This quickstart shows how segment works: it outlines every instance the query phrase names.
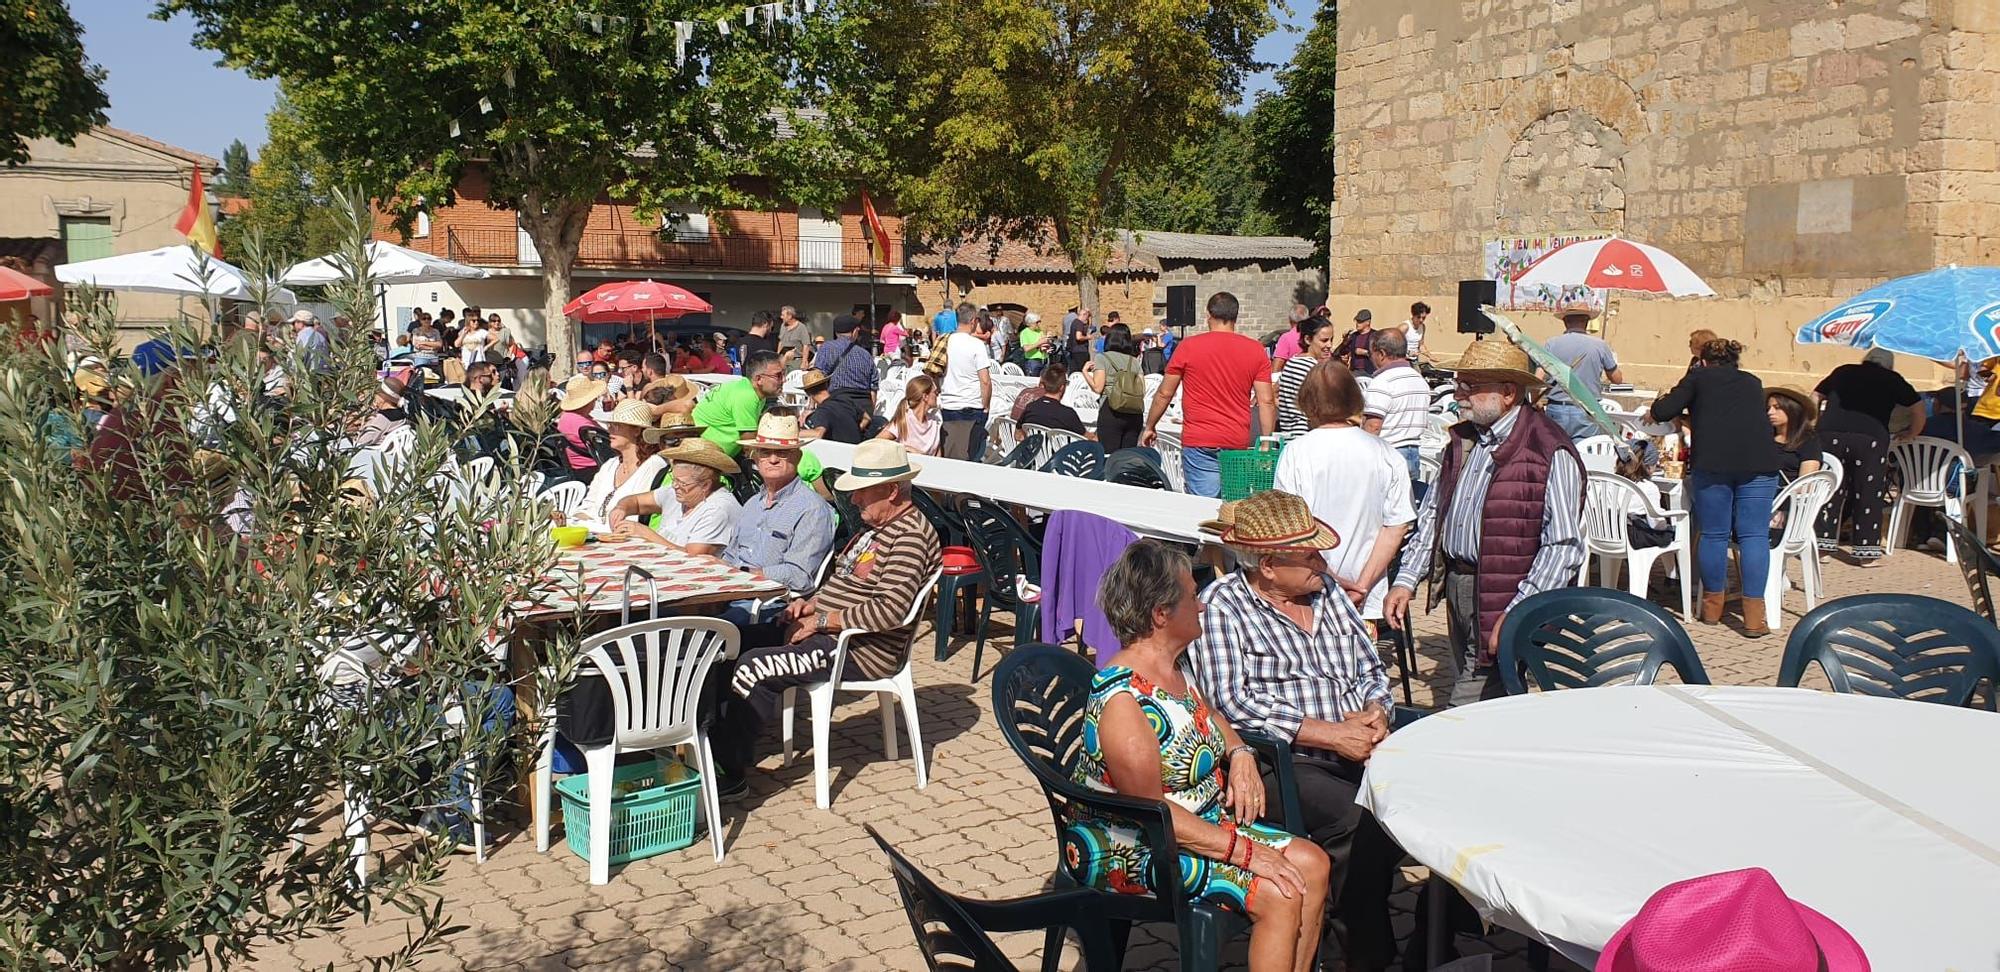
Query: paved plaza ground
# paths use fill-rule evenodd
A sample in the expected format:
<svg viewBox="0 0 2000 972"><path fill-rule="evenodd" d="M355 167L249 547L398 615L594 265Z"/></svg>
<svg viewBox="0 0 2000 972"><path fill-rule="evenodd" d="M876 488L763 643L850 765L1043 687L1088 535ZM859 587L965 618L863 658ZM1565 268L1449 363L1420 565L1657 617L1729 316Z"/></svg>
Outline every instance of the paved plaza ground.
<svg viewBox="0 0 2000 972"><path fill-rule="evenodd" d="M1039 891L1056 861L1047 803L990 718L990 679L968 684L972 646L966 641L946 663L932 663L928 626L919 641L918 684L931 785L917 791L911 761L883 759L876 703L857 696L836 710L832 744L833 802L830 811L813 807L810 756L783 768L770 756L746 799L726 808L729 857L716 865L705 836L691 847L614 870L608 886L590 887L585 862L557 842L549 854L536 854L532 833L502 829L498 846L483 866L467 855L453 858L440 888L449 918L466 926L423 964L436 969L546 969L883 970L924 968L885 861L861 827L869 822L948 889L977 899L1015 896ZM1956 570L1937 555L1905 550L1871 571L1827 560L1828 596L1887 591L1923 594L1965 604L1969 598ZM401 916L379 913L374 920L294 945L262 949L257 968L348 967L405 940ZM1712 681L1728 684L1773 684L1784 638L1747 639L1732 628L1695 624L1690 630ZM1442 612L1419 619L1418 705L1430 702L1443 640ZM1126 969L1176 969L1170 927L1136 930ZM1461 948L1499 951L1495 969L1521 969L1521 938L1501 932L1482 945L1463 938ZM1041 937L1035 933L1000 936L1001 943L1023 968L1038 967ZM1404 888L1396 896L1398 934L1409 933L1416 893ZM406 839L378 830L376 850L393 854ZM1796 592L1786 602L1788 631L1804 607ZM1005 640L987 645L986 669L1005 651ZM1240 968L1242 940L1227 953ZM1423 869L1412 865L1404 876L1421 880ZM1072 947L1064 967L1079 964Z"/></svg>

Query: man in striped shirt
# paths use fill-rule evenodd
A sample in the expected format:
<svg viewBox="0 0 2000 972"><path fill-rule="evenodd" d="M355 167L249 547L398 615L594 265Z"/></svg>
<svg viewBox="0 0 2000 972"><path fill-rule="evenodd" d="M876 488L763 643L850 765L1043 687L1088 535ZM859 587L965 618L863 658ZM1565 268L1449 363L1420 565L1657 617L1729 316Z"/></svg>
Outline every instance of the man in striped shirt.
<svg viewBox="0 0 2000 972"><path fill-rule="evenodd" d="M1387 329L1374 332L1371 345L1371 357L1376 370L1364 393L1364 428L1381 438L1404 458L1409 472L1412 498L1421 503L1426 489L1420 478L1419 445L1430 421L1431 387L1411 364L1406 335L1400 330Z"/></svg>
<svg viewBox="0 0 2000 972"><path fill-rule="evenodd" d="M781 714L784 692L827 680L832 672L839 633L850 628L865 631L849 640L843 678L876 679L890 677L905 665L916 623L904 623L923 585L940 568L941 544L928 519L913 504L910 481L917 475L902 444L886 440L872 440L856 448L850 470L838 478L834 487L848 493L867 529L840 553L826 582L812 595L791 602L777 622L742 626L743 651L727 677L728 689L721 694L719 726L711 736L719 772L718 791L725 796L740 794L747 786L747 772L755 760L755 745L763 725Z"/></svg>
<svg viewBox="0 0 2000 972"><path fill-rule="evenodd" d="M1202 637L1189 648L1188 659L1203 697L1236 729L1286 740L1294 746L1293 768L1303 820L1286 821L1287 827L1320 845L1333 865L1334 906L1348 933L1343 954L1348 969L1384 969L1395 957L1387 902L1394 866L1402 854L1354 799L1369 755L1387 735L1391 697L1387 675L1358 610L1326 568L1323 552L1342 542L1297 495L1267 490L1240 501L1223 539L1244 567L1203 590ZM1279 806L1274 769L1261 756L1269 806Z"/></svg>
<svg viewBox="0 0 2000 972"><path fill-rule="evenodd" d="M1452 427L1438 477L1417 511L1416 529L1384 605L1385 618L1398 629L1407 624L1408 606L1418 581L1430 574L1429 608L1445 600L1451 645L1447 661L1456 678L1450 704L1457 705L1505 694L1495 664L1500 628L1509 609L1531 594L1573 584L1585 556L1581 527L1584 476L1581 461L1566 432L1526 401L1530 392L1541 384L1525 352L1505 340L1476 342L1456 367L1457 397L1469 419Z"/></svg>

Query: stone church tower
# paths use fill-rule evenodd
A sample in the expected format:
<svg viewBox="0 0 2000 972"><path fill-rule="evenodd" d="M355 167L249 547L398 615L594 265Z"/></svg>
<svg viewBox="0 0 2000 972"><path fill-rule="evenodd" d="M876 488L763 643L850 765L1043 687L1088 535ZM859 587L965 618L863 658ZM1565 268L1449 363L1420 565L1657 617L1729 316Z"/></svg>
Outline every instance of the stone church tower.
<svg viewBox="0 0 2000 972"><path fill-rule="evenodd" d="M1494 250L1552 236L1617 234L1665 247L1705 277L1719 298L1679 301L1613 294L1605 329L1632 380L1662 387L1685 367L1687 331L1703 326L1746 343L1746 363L1772 382L1810 383L1853 352L1794 347L1795 328L1869 285L1950 262L2000 264L2000 0L1374 0L1341 4L1330 288L1338 321L1366 305L1379 320L1400 321L1412 300L1427 300L1436 311L1426 345L1448 360L1465 342L1452 331L1457 281L1488 275ZM1522 310L1514 319L1545 335L1557 327L1547 314ZM1902 366L1914 379L1935 377L1912 361Z"/></svg>

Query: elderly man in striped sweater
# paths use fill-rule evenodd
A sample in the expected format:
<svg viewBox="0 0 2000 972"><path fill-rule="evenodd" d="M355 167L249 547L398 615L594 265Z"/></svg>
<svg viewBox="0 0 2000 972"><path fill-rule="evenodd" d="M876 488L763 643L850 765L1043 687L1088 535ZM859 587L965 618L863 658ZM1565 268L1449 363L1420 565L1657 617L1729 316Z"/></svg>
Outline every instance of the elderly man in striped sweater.
<svg viewBox="0 0 2000 972"><path fill-rule="evenodd" d="M850 640L844 677L867 679L887 677L903 667L914 627L903 623L922 585L940 567L941 547L937 534L912 501L910 481L917 475L902 444L887 440L872 440L857 447L849 470L833 485L848 494L868 529L841 551L826 582L810 596L792 602L777 622L743 627L742 652L721 693L718 729L713 733L721 796L740 795L747 786L746 774L756 758L755 745L763 725L779 716L784 690L826 680L831 672L837 637L845 628L867 631Z"/></svg>

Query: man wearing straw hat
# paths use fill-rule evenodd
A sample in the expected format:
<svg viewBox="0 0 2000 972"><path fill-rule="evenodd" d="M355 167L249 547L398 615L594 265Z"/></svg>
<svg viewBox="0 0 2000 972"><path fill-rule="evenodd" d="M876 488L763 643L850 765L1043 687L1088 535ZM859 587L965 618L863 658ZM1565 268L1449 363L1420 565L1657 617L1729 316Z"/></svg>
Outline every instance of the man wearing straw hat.
<svg viewBox="0 0 2000 972"><path fill-rule="evenodd" d="M1371 752L1388 734L1391 699L1388 677L1359 611L1327 570L1323 552L1337 547L1342 539L1297 495L1273 490L1256 493L1233 505L1220 537L1243 566L1202 591L1201 637L1188 652L1201 693L1233 726L1287 741L1294 747L1293 767L1303 819L1286 823L1324 849L1332 865L1334 908L1348 934L1341 952L1350 970L1386 968L1396 955L1387 897L1400 851L1354 798ZM1260 757L1265 806L1278 806L1275 769Z"/></svg>
<svg viewBox="0 0 2000 972"><path fill-rule="evenodd" d="M780 713L785 690L825 680L831 673L838 635L849 628L866 631L851 638L844 667L847 678L889 678L906 664L914 625L901 624L926 580L940 570L941 544L929 521L913 503L910 481L917 475L904 447L892 440L872 440L856 447L849 469L834 484L847 493L867 529L842 551L825 583L810 596L794 600L775 623L743 626L743 652L728 675L714 740L722 794L742 793L761 727Z"/></svg>
<svg viewBox="0 0 2000 972"><path fill-rule="evenodd" d="M796 416L775 412L764 415L753 432L740 440L765 488L745 503L733 540L720 556L726 562L759 573L798 594L812 589L815 575L833 541L835 518L832 508L802 479L800 462L804 443ZM730 609L750 621L745 602L738 602Z"/></svg>
<svg viewBox="0 0 2000 972"><path fill-rule="evenodd" d="M1408 625L1408 606L1418 581L1428 575L1432 581L1426 611L1445 600L1451 645L1446 660L1456 679L1450 703L1456 705L1505 694L1494 664L1502 620L1514 605L1530 594L1572 584L1585 555L1581 532L1584 468L1567 432L1528 403L1528 396L1542 385L1525 350L1505 340L1475 342L1456 366L1456 398L1466 419L1451 428L1439 474L1417 512L1416 531L1385 603L1385 616L1396 628Z"/></svg>
<svg viewBox="0 0 2000 972"><path fill-rule="evenodd" d="M1608 343L1588 332L1588 324L1600 311L1585 303L1572 303L1556 311L1565 328L1564 332L1549 339L1545 344L1550 353L1570 366L1573 372L1593 396L1599 396L1604 384L1623 382L1623 375L1615 355ZM1548 387L1545 413L1576 440L1605 434L1578 403L1572 401L1567 390L1558 384Z"/></svg>

